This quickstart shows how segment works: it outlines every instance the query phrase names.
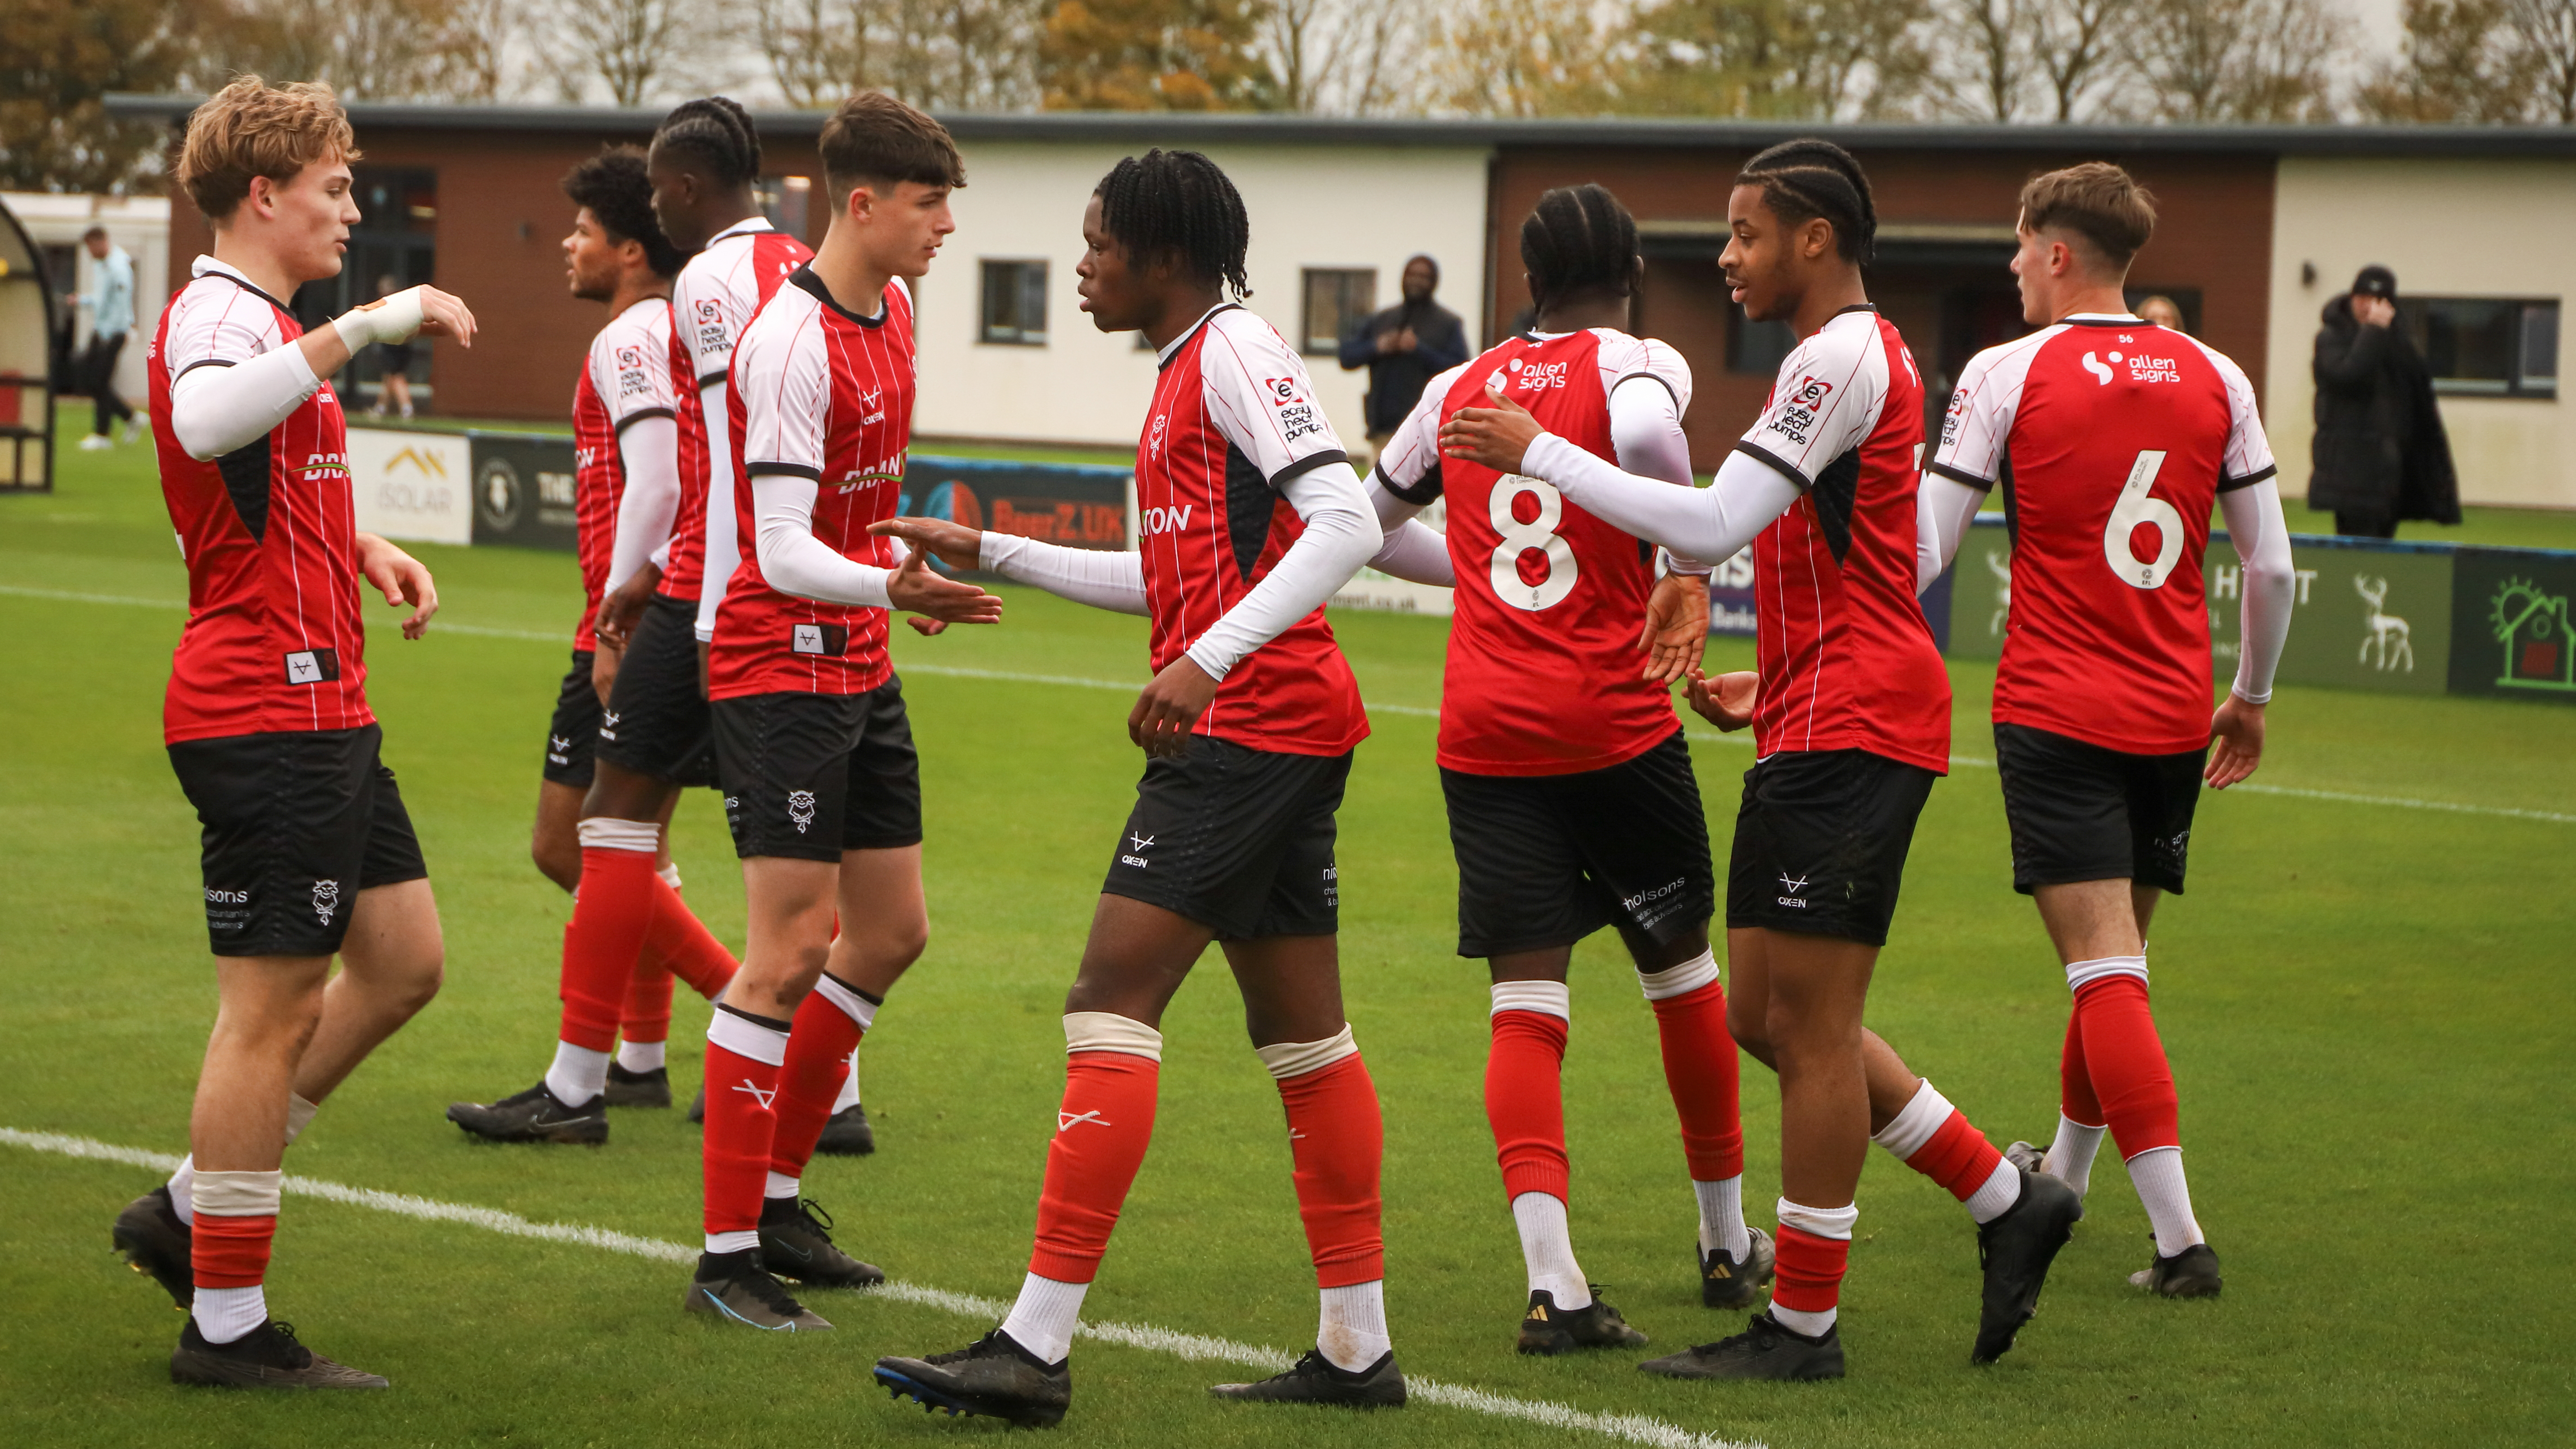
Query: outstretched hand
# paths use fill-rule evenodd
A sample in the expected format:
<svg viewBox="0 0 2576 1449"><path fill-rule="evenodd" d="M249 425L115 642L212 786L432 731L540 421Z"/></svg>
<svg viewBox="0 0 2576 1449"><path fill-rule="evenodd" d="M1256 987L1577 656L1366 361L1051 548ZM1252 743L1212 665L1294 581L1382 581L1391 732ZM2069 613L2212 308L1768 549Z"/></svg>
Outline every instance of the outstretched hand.
<svg viewBox="0 0 2576 1449"><path fill-rule="evenodd" d="M886 520L870 525L870 533L901 539L916 558L927 551L952 568L966 570L981 567L981 531L942 519L906 516Z"/></svg>
<svg viewBox="0 0 2576 1449"><path fill-rule="evenodd" d="M1488 406L1462 409L1443 425L1438 440L1443 456L1477 462L1507 474L1520 472L1527 448L1546 431L1527 409L1488 388L1484 395Z"/></svg>
<svg viewBox="0 0 2576 1449"><path fill-rule="evenodd" d="M1647 606L1645 620L1636 648L1650 656L1641 678L1666 685L1686 677L1696 678L1705 652L1707 636L1708 598L1706 578L1697 575L1669 574L1655 584Z"/></svg>
<svg viewBox="0 0 2576 1449"><path fill-rule="evenodd" d="M1692 709L1723 732L1733 732L1749 726L1756 709L1759 677L1755 671L1737 671L1712 677L1694 677L1686 690L1686 701Z"/></svg>
<svg viewBox="0 0 2576 1449"><path fill-rule="evenodd" d="M2216 710L2211 724L2212 751L2205 769L2204 780L2212 789L2223 790L2251 776L2259 766L2265 740L2265 705L2248 703L2231 692Z"/></svg>
<svg viewBox="0 0 2576 1449"><path fill-rule="evenodd" d="M914 551L888 576L888 597L894 608L945 623L997 624L1001 616L1002 600L975 585L943 577L928 570L928 553Z"/></svg>
<svg viewBox="0 0 2576 1449"><path fill-rule="evenodd" d="M388 605L413 605L415 612L400 625L405 639L419 639L440 606L432 575L424 565L388 540L369 533L356 534L359 572L368 583L382 592Z"/></svg>

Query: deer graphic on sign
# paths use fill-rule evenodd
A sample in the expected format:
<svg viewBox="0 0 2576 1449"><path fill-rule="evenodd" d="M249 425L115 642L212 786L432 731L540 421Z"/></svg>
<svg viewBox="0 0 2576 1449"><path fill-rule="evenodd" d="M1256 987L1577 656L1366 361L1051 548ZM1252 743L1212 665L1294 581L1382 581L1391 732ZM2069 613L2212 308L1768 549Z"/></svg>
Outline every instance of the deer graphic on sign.
<svg viewBox="0 0 2576 1449"><path fill-rule="evenodd" d="M2388 578L2355 574L2354 587L2366 605L2365 626L2369 632L2360 645L2358 662L2370 665L2379 672L2399 671L2411 673L2414 667L2410 627L2406 619L2386 613L2384 607L2389 588Z"/></svg>

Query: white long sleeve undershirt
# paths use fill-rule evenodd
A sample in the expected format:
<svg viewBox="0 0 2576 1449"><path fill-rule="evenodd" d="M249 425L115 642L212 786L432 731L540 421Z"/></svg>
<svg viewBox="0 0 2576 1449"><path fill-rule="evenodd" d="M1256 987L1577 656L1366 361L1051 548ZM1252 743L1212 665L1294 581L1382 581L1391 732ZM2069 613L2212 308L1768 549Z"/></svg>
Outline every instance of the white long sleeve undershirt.
<svg viewBox="0 0 2576 1449"><path fill-rule="evenodd" d="M2219 504L2241 563L2240 665L2231 691L2249 704L2267 704L2292 616L2296 583L2295 567L2276 479L2219 493Z"/></svg>
<svg viewBox="0 0 2576 1449"><path fill-rule="evenodd" d="M1676 488L1668 480L1637 476L1554 434L1542 434L1525 452L1520 472L1554 485L1566 498L1619 529L1693 560L1723 560L1731 557L1797 502L1802 490L1782 472L1739 451L1730 453L1708 489Z"/></svg>
<svg viewBox="0 0 2576 1449"><path fill-rule="evenodd" d="M751 479L755 511L756 555L764 581L781 592L823 602L891 609L887 588L891 570L851 560L814 536L811 515L820 490L816 481L792 475L760 474Z"/></svg>
<svg viewBox="0 0 2576 1449"><path fill-rule="evenodd" d="M1072 548L987 530L981 534L980 564L983 568L1068 599L1105 610L1141 616L1150 612L1139 552Z"/></svg>
<svg viewBox="0 0 2576 1449"><path fill-rule="evenodd" d="M626 482L620 498L615 537L606 588L613 591L629 579L648 560L656 561L666 548L680 496L676 451L677 423L667 415L634 421L619 434L617 441Z"/></svg>
<svg viewBox="0 0 2576 1449"><path fill-rule="evenodd" d="M190 457L205 462L241 448L275 429L322 385L299 346L289 342L234 365L196 365L177 379L172 392L172 427L175 436Z"/></svg>
<svg viewBox="0 0 2576 1449"><path fill-rule="evenodd" d="M1918 485L1917 594L1924 592L1948 569L1975 516L1985 500L1986 492L1939 474L1925 472Z"/></svg>
<svg viewBox="0 0 2576 1449"><path fill-rule="evenodd" d="M1186 653L1209 677L1221 681L1236 663L1327 602L1381 547L1384 539L1355 472L1339 461L1315 467L1277 486L1304 523L1303 532L1258 583L1187 648Z"/></svg>

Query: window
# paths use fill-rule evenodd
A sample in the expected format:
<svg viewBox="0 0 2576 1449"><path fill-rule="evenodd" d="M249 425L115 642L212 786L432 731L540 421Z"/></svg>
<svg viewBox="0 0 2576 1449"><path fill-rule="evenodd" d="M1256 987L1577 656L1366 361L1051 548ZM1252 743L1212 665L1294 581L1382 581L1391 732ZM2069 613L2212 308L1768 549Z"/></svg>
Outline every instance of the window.
<svg viewBox="0 0 2576 1449"><path fill-rule="evenodd" d="M2478 298L2404 297L2399 302L2399 321L2427 363L2437 393L2550 398L2556 397L2560 303L2555 301Z"/></svg>
<svg viewBox="0 0 2576 1449"><path fill-rule="evenodd" d="M1774 376L1795 346L1796 338L1789 324L1779 321L1752 321L1739 308L1732 311L1728 342L1728 366L1731 371L1766 376Z"/></svg>
<svg viewBox="0 0 2576 1449"><path fill-rule="evenodd" d="M1044 346L1047 341L1047 262L986 260L981 263L982 308L979 341L989 344Z"/></svg>
<svg viewBox="0 0 2576 1449"><path fill-rule="evenodd" d="M1372 269L1307 269L1302 272L1304 298L1302 351L1309 355L1335 355L1350 332L1375 311L1376 272Z"/></svg>

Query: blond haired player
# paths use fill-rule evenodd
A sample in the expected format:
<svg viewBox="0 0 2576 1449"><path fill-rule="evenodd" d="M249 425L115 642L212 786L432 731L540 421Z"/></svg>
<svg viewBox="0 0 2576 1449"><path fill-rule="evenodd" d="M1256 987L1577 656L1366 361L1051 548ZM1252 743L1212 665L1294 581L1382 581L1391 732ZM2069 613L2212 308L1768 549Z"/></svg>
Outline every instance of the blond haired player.
<svg viewBox="0 0 2576 1449"><path fill-rule="evenodd" d="M301 284L338 275L358 210L351 193L352 129L328 86L238 79L192 115L175 172L182 189L213 225L214 249L164 311L149 357L150 404L163 491L190 577L190 612L165 695L165 736L175 772L203 824L204 897L220 1002L191 1117L191 1156L168 1185L129 1206L116 1222L116 1244L192 1308L170 1368L176 1382L290 1388L385 1388L386 1380L316 1355L267 1314L263 1283L279 1206L282 1152L331 1090L439 989L444 946L425 866L366 699L359 579L413 610L402 633L418 639L438 606L430 572L390 542L355 530L344 421L328 378L363 347L429 334L471 345L475 322L459 299L423 286L383 298L307 335L284 302Z"/></svg>

